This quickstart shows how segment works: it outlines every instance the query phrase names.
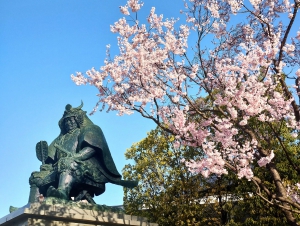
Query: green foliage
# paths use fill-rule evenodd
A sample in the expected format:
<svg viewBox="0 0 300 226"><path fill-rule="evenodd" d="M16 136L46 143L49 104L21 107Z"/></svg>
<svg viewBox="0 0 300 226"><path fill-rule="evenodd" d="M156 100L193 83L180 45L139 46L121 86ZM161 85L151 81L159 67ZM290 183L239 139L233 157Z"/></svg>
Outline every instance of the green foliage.
<svg viewBox="0 0 300 226"><path fill-rule="evenodd" d="M192 175L179 160L183 158L188 159L202 158L203 154L201 150L185 147L175 151L172 147L173 136L164 133L159 128L148 134L147 138L133 145L126 153L126 158L135 160L135 165L127 165L124 170L124 176L130 179L140 179L139 188L132 190L125 190L124 204L128 213L145 216L161 225L243 225L247 226L270 225L279 226L288 224L281 208L274 204L274 196L277 192L273 177L267 167L257 167L256 161L252 162L254 175L260 179L269 192L268 194L252 182L244 179L240 181L232 171L227 175L207 179L199 175ZM262 122L250 117L248 124L250 130L256 133L261 146L265 150L274 151L275 155L274 162L285 187L299 183L299 172L300 160L298 152L299 148L298 138L292 136L292 129L287 127L285 119L280 122ZM212 105L207 98L200 98L195 101L200 108ZM191 115L193 121L202 120L201 117ZM243 133L245 137L249 136L241 129L238 133ZM217 197L218 199L212 202L209 197ZM299 220L299 214L293 214ZM246 141L240 140L241 144Z"/></svg>
<svg viewBox="0 0 300 226"><path fill-rule="evenodd" d="M147 137L138 143L134 144L125 154L127 159L133 159L136 163L126 165L123 171L123 175L125 179L134 180L138 179L139 183L138 187L130 190L125 188L125 193L124 204L126 213L144 216L150 220L159 223L159 225L200 225L199 212L200 214L204 207L196 203L200 196L199 189L203 183L202 178L191 174L181 162L182 158L191 158L196 155L199 156L200 151L189 148L177 150L172 149L172 143L174 137L164 134L159 128L150 132Z"/></svg>
<svg viewBox="0 0 300 226"><path fill-rule="evenodd" d="M194 156L203 157L203 152L199 149L194 149L190 147L182 147L178 150L172 148L172 144L174 137L165 133L161 129L157 129L149 132L147 137L139 142L132 145L132 147L126 151L125 157L134 161L134 164L127 164L123 170L123 175L125 179L134 180L139 180L139 186L133 189L124 188L124 205L126 213L136 215L147 217L151 222L156 222L160 225L226 225L235 226L246 225L244 226L272 225L277 226L286 225L286 220L280 208L270 205L266 202L256 195L257 188L251 181L241 180L233 173L219 177L213 176L209 178L204 178L200 175L192 175L181 161L183 159L192 159ZM288 167L288 162L278 160L278 167L284 176L286 183L293 183L297 177L295 173L289 174L291 171ZM270 188L274 187L270 176L265 167L260 168L256 167L255 172ZM289 142L289 152L296 152L297 144L292 142L293 138L289 134L289 130L282 125L282 130L286 129L285 142ZM275 150L279 150L279 144L274 137L266 139L264 145L268 146L271 144ZM268 130L260 127L264 126L253 121L252 126L257 126L257 131L264 130L267 135ZM276 155L285 155L282 151Z"/></svg>

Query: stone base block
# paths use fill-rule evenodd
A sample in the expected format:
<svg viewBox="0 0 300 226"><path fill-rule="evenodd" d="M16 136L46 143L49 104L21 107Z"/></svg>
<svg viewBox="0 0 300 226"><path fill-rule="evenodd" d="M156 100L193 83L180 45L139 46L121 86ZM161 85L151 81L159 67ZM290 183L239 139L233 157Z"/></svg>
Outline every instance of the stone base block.
<svg viewBox="0 0 300 226"><path fill-rule="evenodd" d="M158 224L148 222L146 218L117 213L109 212L104 212L92 210L83 209L74 207L67 207L63 205L52 205L36 203L32 203L25 206L0 219L0 225L3 226L101 226L112 225L110 226L121 225L158 226Z"/></svg>

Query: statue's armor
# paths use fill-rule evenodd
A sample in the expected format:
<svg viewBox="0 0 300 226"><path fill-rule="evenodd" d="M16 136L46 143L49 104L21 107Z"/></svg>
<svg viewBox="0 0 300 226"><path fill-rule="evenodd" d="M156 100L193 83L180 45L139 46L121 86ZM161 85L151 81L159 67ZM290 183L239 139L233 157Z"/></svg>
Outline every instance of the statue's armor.
<svg viewBox="0 0 300 226"><path fill-rule="evenodd" d="M48 158L45 162L54 162L54 172L49 173L48 177L44 177L44 182L43 180L44 187L47 187L55 181L58 173L67 172L71 173L76 179L77 187L80 189L73 188L71 195L76 196L77 190L79 190L87 184L90 195L98 195L104 192L104 183L110 182L113 183L121 180L121 176L118 172L113 161L105 139L101 130L97 125L91 125L81 129L77 129L70 133L65 134L58 137L49 145ZM80 161L65 157L65 153L59 149L66 150L73 154L80 152L86 146L92 147L96 152L92 157L84 161Z"/></svg>
<svg viewBox="0 0 300 226"><path fill-rule="evenodd" d="M83 111L79 108L73 108L67 104L65 113L59 123L61 130L60 135L49 145L48 149L40 154L40 150L46 150L47 143L43 140L36 145L40 147L38 157L43 163L40 172L33 172L30 178L30 184L32 188L31 194L36 193L36 187L39 187L39 192L45 195L50 188L55 191L60 189L60 181L70 177L70 188L64 197L68 199L72 196L76 197L83 191L92 196L102 194L105 190L105 183L109 182L128 187L132 187L136 186L137 182L131 181L125 181L121 180L121 176L117 170L101 128L93 124ZM69 131L65 130L64 120L69 117L75 117L78 127ZM85 153L89 154L87 158L81 158ZM31 196L29 200L34 200Z"/></svg>

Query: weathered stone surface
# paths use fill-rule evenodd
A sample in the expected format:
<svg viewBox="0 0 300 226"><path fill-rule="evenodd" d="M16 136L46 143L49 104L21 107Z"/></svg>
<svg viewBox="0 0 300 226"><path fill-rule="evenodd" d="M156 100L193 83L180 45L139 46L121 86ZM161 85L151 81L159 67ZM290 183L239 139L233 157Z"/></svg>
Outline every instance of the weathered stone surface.
<svg viewBox="0 0 300 226"><path fill-rule="evenodd" d="M159 226L157 224L148 222L146 218L128 215L120 213L107 212L103 212L94 210L84 209L76 207L71 207L63 205L58 204L54 205L43 204L37 203L32 203L23 207L0 219L0 225L3 226L84 226L125 225L155 226Z"/></svg>

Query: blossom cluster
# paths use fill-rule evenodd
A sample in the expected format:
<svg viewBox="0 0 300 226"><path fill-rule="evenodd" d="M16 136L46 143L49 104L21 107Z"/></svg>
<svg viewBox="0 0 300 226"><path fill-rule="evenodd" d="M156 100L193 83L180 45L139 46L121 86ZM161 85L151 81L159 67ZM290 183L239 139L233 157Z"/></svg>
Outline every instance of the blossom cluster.
<svg viewBox="0 0 300 226"><path fill-rule="evenodd" d="M293 186L287 186L287 196L291 198L294 201L299 204L300 204L300 194L299 196L300 183L297 183Z"/></svg>
<svg viewBox="0 0 300 226"><path fill-rule="evenodd" d="M264 124L286 121L295 134L300 128L295 116L295 107L291 104L295 101L283 80L285 66L292 60L298 62L295 58L300 51L295 43L283 43L285 31L281 23L275 24L280 15L292 12L293 5L287 0L274 2L251 0L249 7L240 0L190 0L185 3L187 17L186 24L177 25L178 21L174 19L164 19L162 15L157 15L154 7L150 11L146 23L142 25L139 21L129 22L123 17L111 26L111 31L118 34L118 43L120 54L111 59L108 47L106 60L100 70L92 69L83 74L71 75L76 84L91 84L98 89L99 102L110 111L117 111L119 115L131 114L135 111L154 121L176 136L175 149L182 144L199 148L205 155L200 161L186 160L185 163L190 170L207 177L211 174L221 175L227 173L228 166L234 169L240 179L244 177L250 180L253 176L253 165L264 167L276 159L276 149L269 152L260 147L260 140L251 129L251 123L256 122ZM119 8L125 16L130 15L130 11L136 13L144 5L138 0L129 0L126 5ZM241 10L248 12L248 23L238 23L232 29L228 27L231 18L238 15ZM206 37L213 37L212 42L216 47L201 49L201 40ZM195 33L199 36L195 46L189 48L188 43L190 33ZM300 40L300 30L294 40ZM300 78L300 68L294 74ZM207 14L201 14L205 8Z"/></svg>

